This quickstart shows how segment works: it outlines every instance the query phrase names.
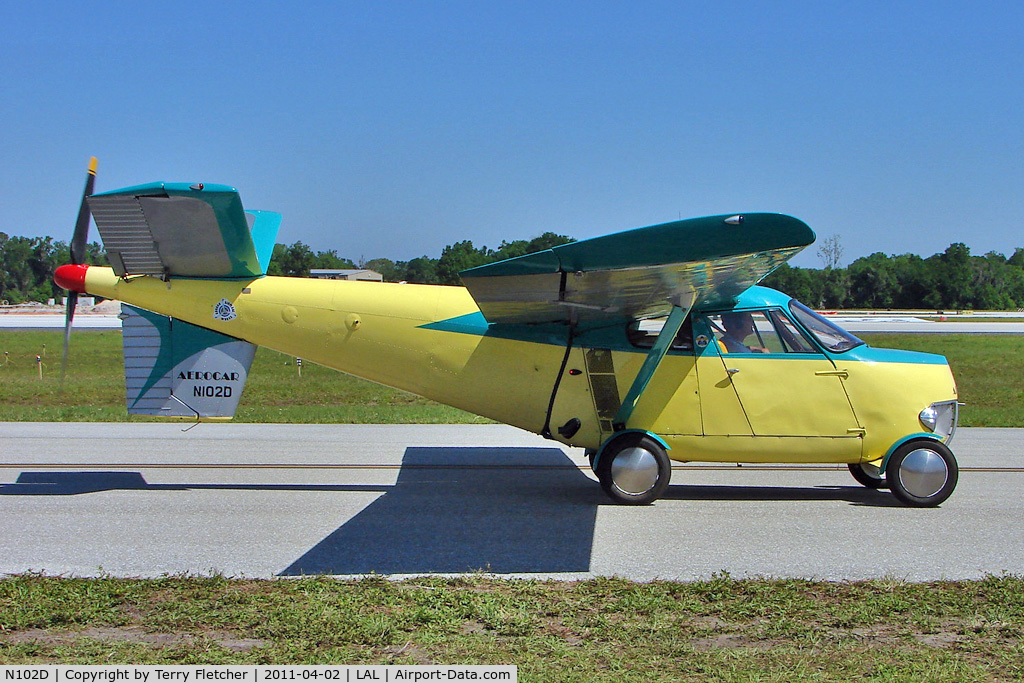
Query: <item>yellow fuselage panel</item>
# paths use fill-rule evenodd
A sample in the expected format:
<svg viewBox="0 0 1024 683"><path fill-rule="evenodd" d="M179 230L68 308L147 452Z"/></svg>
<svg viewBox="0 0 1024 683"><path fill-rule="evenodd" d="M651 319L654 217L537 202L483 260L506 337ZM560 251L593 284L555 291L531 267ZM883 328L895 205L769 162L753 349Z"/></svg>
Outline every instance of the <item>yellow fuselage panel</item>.
<svg viewBox="0 0 1024 683"><path fill-rule="evenodd" d="M702 431L703 435L728 436L751 436L752 431L731 378L720 357L714 353L705 353L696 360L702 421Z"/></svg>
<svg viewBox="0 0 1024 683"><path fill-rule="evenodd" d="M721 358L755 436L788 436L845 437L857 431L859 427L847 394L833 364L824 356L791 354L787 357L772 356L725 354Z"/></svg>
<svg viewBox="0 0 1024 683"><path fill-rule="evenodd" d="M702 433L701 407L696 360L693 355L667 355L639 400L627 427L642 429L658 434L687 434L698 435ZM615 354L619 388L623 398L640 369L646 355L640 352Z"/></svg>
<svg viewBox="0 0 1024 683"><path fill-rule="evenodd" d="M865 426L864 461L881 459L896 441L912 434L927 432L919 420L920 412L933 403L956 400L957 393L953 375L948 365L889 362L852 362L838 365L850 375L843 382L861 424Z"/></svg>

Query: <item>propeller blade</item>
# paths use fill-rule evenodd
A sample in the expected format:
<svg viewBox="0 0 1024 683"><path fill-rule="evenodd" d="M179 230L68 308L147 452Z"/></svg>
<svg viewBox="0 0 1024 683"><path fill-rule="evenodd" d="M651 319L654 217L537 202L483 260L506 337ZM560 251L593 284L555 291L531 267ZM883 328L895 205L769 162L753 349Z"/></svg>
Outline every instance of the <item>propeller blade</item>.
<svg viewBox="0 0 1024 683"><path fill-rule="evenodd" d="M70 247L71 264L80 266L84 262L87 247L90 215L86 198L93 194L97 167L97 157L90 157L88 172L77 219ZM66 374L71 329L78 298L78 291L70 290L67 297L67 304L59 392L62 393Z"/></svg>
<svg viewBox="0 0 1024 683"><path fill-rule="evenodd" d="M66 319L64 331L64 338L59 389L59 392L62 393L65 380L69 350L70 336L75 309L77 305L78 292L73 290L68 292L67 302Z"/></svg>
<svg viewBox="0 0 1024 683"><path fill-rule="evenodd" d="M84 262L88 238L90 216L86 198L93 194L97 165L97 157L91 157L90 159L86 182L71 244L71 264L80 264Z"/></svg>

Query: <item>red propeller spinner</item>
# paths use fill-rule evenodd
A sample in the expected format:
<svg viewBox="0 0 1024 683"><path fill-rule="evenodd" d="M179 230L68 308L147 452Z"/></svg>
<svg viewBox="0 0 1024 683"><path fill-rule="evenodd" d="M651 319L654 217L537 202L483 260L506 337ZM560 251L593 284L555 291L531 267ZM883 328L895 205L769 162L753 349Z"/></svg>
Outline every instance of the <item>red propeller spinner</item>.
<svg viewBox="0 0 1024 683"><path fill-rule="evenodd" d="M85 293L85 283L86 273L89 266L84 264L68 264L57 267L54 276L54 280L57 285L62 288L79 293Z"/></svg>

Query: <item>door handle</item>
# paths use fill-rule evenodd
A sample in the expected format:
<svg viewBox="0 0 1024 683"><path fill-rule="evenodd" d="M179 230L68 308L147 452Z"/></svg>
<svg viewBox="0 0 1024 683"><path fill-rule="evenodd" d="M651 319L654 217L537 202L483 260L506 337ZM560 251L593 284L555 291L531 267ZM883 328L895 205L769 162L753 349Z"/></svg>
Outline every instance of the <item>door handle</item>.
<svg viewBox="0 0 1024 683"><path fill-rule="evenodd" d="M834 376L839 377L846 380L849 376L848 371L844 370L830 370L828 371L816 371L815 374L817 376Z"/></svg>
<svg viewBox="0 0 1024 683"><path fill-rule="evenodd" d="M725 371L731 376L736 374L741 370L734 368L730 368Z"/></svg>

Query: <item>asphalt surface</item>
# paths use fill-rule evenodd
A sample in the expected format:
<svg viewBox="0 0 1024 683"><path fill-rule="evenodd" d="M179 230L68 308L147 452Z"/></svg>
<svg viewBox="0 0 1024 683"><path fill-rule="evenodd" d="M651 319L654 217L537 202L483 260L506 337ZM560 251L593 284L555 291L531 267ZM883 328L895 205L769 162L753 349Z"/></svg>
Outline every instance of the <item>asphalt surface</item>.
<svg viewBox="0 0 1024 683"><path fill-rule="evenodd" d="M202 424L187 432L176 424L110 424L0 423L0 574L40 571L49 574L139 576L219 572L231 576L264 577L310 574L360 575L372 572L394 575L482 571L511 576L578 578L615 575L637 580L702 578L724 569L734 576L801 577L836 580L884 577L917 580L969 578L1024 570L1024 429L961 429L952 445L962 468L958 489L937 509L901 508L889 493L861 488L842 467L683 466L676 469L666 497L651 506L638 508L610 505L586 467L582 452L503 425L292 425Z"/></svg>

